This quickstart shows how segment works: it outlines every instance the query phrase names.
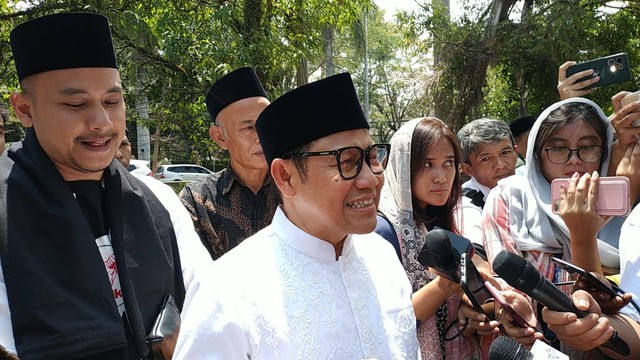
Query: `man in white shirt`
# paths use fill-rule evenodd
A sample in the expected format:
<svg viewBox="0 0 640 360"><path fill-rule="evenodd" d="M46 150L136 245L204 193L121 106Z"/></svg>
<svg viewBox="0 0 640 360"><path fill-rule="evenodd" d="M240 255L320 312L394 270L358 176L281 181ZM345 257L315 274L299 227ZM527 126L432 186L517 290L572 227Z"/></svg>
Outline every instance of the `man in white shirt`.
<svg viewBox="0 0 640 360"><path fill-rule="evenodd" d="M517 147L514 142L508 125L503 121L491 119L477 119L465 125L458 133L463 155L462 160L462 170L471 179L462 184L463 194L462 202L463 206L463 235L469 239L475 244L482 246L482 210L489 191L497 185L498 181L514 174L517 158Z"/></svg>
<svg viewBox="0 0 640 360"><path fill-rule="evenodd" d="M282 196L283 203L277 210L271 225L246 240L215 262L216 273L227 275L203 279L199 290L187 294L175 359L415 359L419 357L416 335L416 322L410 298L412 289L391 245L375 233L376 214L389 148L389 144L374 144L349 73L344 73L302 86L278 98L259 115L256 127L271 174Z"/></svg>

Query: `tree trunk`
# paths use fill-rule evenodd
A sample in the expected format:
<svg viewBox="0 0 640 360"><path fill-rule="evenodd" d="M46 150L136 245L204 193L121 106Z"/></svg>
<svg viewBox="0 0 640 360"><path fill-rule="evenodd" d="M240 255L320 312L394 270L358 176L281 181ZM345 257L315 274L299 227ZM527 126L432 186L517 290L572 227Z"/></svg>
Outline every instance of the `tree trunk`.
<svg viewBox="0 0 640 360"><path fill-rule="evenodd" d="M141 119L145 120L145 122L149 120L148 103L147 97L144 93L144 89L143 80L145 76L145 71L141 64L142 60L141 55L136 55L137 69L138 77L136 81L136 98L135 107L137 112ZM138 158L142 160L150 160L150 139L148 127L138 122L136 125Z"/></svg>
<svg viewBox="0 0 640 360"><path fill-rule="evenodd" d="M323 30L324 43L325 63L325 77L331 76L335 74L335 68L333 62L333 52L334 30L332 26L326 26Z"/></svg>
<svg viewBox="0 0 640 360"><path fill-rule="evenodd" d="M298 87L308 83L308 68L307 59L301 56L296 70L296 86Z"/></svg>
<svg viewBox="0 0 640 360"><path fill-rule="evenodd" d="M526 84L525 75L526 75L524 69L520 68L521 69L517 69L517 86L519 90L520 96L519 106L518 117L525 117L528 113L528 92ZM521 24L524 24L531 12L531 8L534 0L525 0L522 11L521 18Z"/></svg>
<svg viewBox="0 0 640 360"><path fill-rule="evenodd" d="M432 115L448 123L452 113L453 103L453 89L449 87L445 87L441 86L438 91L434 94L433 99L434 103ZM433 47L434 69L439 69L441 63L442 55L446 50L446 45L435 42ZM433 0L433 6L444 6L448 14L450 14L450 5L449 0ZM437 81L441 84L445 81Z"/></svg>

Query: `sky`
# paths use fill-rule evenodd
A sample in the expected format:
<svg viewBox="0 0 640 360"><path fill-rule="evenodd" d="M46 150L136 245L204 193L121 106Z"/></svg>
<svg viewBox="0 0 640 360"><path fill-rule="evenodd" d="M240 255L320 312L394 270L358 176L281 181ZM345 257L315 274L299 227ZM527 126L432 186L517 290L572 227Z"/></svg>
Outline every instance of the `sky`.
<svg viewBox="0 0 640 360"><path fill-rule="evenodd" d="M376 4L385 11L385 19L392 20L394 15L397 10L410 10L418 8L418 5L416 4L416 0L375 0ZM457 17L461 11L463 0L450 0L451 14L453 18Z"/></svg>

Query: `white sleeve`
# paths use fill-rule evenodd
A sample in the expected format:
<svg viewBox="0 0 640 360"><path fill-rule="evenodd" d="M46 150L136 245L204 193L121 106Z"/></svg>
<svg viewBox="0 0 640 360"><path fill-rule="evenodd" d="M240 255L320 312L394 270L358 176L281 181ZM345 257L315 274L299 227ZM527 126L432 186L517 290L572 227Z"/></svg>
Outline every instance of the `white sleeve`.
<svg viewBox="0 0 640 360"><path fill-rule="evenodd" d="M640 248L637 243L637 235L640 231L640 227L637 222L640 215L640 208L636 207L628 217L622 227L619 242L619 249L621 269L621 279L620 288L625 291L633 294L633 300L640 305ZM629 316L640 323L640 315L636 309L630 304L623 308L620 312Z"/></svg>
<svg viewBox="0 0 640 360"><path fill-rule="evenodd" d="M196 232L191 217L172 188L151 177L145 176L136 176L140 179L150 188L169 213L176 237L180 256L183 277L185 289L188 293L192 283L200 276L205 276L211 273L210 267L213 261Z"/></svg>
<svg viewBox="0 0 640 360"><path fill-rule="evenodd" d="M6 348L10 353L17 354L13 333L10 310L9 306L7 293L4 279L3 272L0 264L0 344Z"/></svg>
<svg viewBox="0 0 640 360"><path fill-rule="evenodd" d="M251 348L248 335L243 324L251 315L247 314L241 314L237 311L241 306L236 306L239 299L233 299L232 292L226 292L230 289L223 285L217 286L208 279L206 284L197 281L187 294L181 318L181 326L177 343L172 359L206 360L247 359L251 359Z"/></svg>
<svg viewBox="0 0 640 360"><path fill-rule="evenodd" d="M482 214L482 209L476 205L472 204L471 199L463 195L462 200L462 235L474 243L481 245L483 245Z"/></svg>

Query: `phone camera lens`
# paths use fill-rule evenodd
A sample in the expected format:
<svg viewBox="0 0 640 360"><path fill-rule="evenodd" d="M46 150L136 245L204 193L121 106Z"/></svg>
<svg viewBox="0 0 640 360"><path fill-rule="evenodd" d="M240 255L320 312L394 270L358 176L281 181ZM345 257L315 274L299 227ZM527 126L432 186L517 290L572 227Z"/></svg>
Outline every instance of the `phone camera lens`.
<svg viewBox="0 0 640 360"><path fill-rule="evenodd" d="M621 69L623 68L623 65L622 64L618 64L618 68Z"/></svg>
<svg viewBox="0 0 640 360"><path fill-rule="evenodd" d="M620 64L623 62L622 58L617 58L616 61L619 65Z"/></svg>
<svg viewBox="0 0 640 360"><path fill-rule="evenodd" d="M615 63L614 59L609 59L608 61L608 65L611 66L615 64Z"/></svg>

